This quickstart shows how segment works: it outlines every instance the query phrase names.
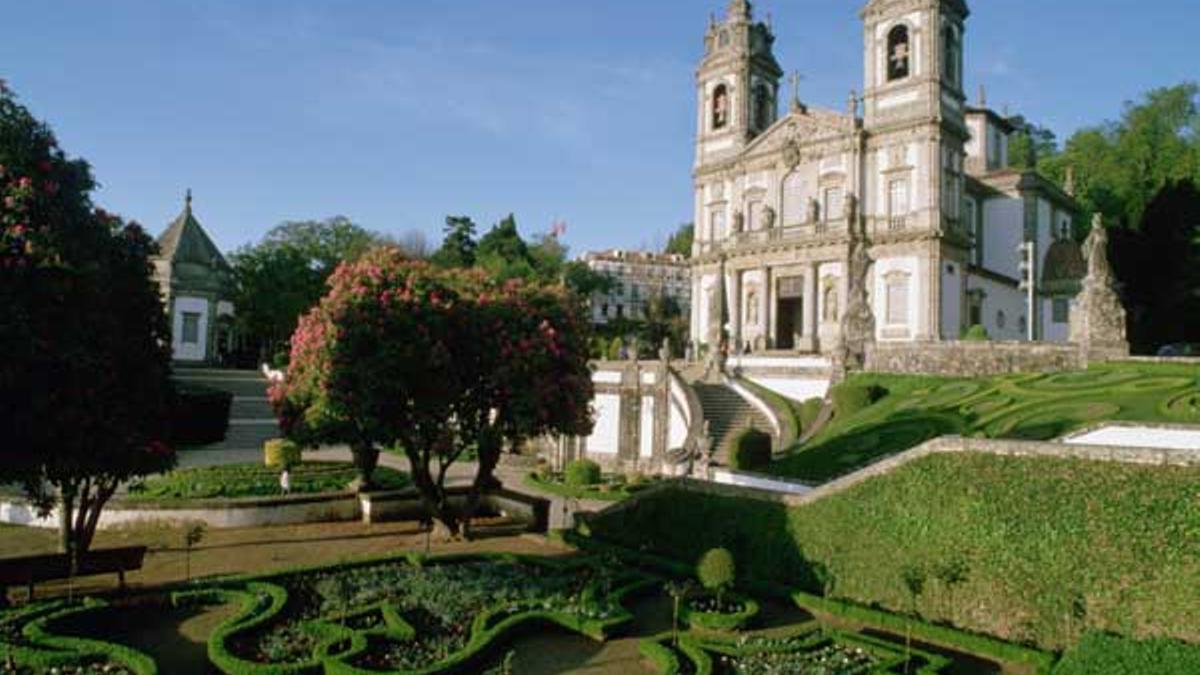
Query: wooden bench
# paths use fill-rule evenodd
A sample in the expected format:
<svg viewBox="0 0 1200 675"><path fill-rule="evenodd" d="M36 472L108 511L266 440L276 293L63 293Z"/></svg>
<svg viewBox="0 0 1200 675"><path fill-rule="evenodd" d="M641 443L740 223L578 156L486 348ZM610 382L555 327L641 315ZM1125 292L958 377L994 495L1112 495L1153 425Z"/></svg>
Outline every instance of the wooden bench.
<svg viewBox="0 0 1200 675"><path fill-rule="evenodd" d="M11 558L0 558L0 601L0 605L4 604L8 586L27 586L29 601L34 598L34 587L37 582L69 578L70 566L67 554L57 553ZM111 573L117 573L120 588L125 588L125 572L142 569L147 546L95 549L87 552L79 562L77 576L86 576Z"/></svg>

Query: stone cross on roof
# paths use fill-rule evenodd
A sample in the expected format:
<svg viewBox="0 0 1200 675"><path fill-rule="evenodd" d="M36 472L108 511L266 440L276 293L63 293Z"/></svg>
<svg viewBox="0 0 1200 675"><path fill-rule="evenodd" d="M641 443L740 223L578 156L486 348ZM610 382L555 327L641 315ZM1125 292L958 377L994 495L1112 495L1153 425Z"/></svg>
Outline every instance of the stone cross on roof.
<svg viewBox="0 0 1200 675"><path fill-rule="evenodd" d="M798 70L793 72L790 78L792 86L792 98L791 107L793 111L800 111L804 109L804 107L799 98L799 90L800 82L805 78Z"/></svg>

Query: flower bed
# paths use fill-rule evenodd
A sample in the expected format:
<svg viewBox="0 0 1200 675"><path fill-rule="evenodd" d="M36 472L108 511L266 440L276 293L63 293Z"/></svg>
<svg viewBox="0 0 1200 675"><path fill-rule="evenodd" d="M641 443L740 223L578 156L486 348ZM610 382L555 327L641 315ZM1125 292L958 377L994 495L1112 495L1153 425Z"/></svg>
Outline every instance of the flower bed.
<svg viewBox="0 0 1200 675"><path fill-rule="evenodd" d="M63 675L89 675L94 672L120 675L157 675L158 670L153 660L141 652L125 646L94 640L56 635L51 628L55 622L106 606L102 600L89 600L82 602L51 601L0 613L0 653L6 659L11 658L19 674L53 672Z"/></svg>
<svg viewBox="0 0 1200 675"><path fill-rule="evenodd" d="M140 485L131 488L127 500L135 502L141 501L168 502L216 498L236 498L274 496L282 494L279 483L280 470L259 464L238 464L184 469L148 479ZM290 469L290 491L294 494L319 494L345 491L358 475L352 464L347 462L305 462ZM408 474L380 465L374 472L374 479L380 489L401 489L412 485Z"/></svg>
<svg viewBox="0 0 1200 675"><path fill-rule="evenodd" d="M719 604L716 596L709 594L698 595L681 604L681 617L691 628L706 631L723 632L736 631L746 628L759 613L759 605L753 598L732 593L726 593Z"/></svg>
<svg viewBox="0 0 1200 675"><path fill-rule="evenodd" d="M628 574L595 558L566 561L508 556L454 557L426 560L413 556L406 559L329 568L279 575L211 590L177 594L177 602L240 601L241 611L218 628L209 639L209 659L224 672L241 674L402 672L436 673L486 666L494 644L527 622L553 623L599 640L632 618L620 603L625 595L652 583L646 576Z"/></svg>

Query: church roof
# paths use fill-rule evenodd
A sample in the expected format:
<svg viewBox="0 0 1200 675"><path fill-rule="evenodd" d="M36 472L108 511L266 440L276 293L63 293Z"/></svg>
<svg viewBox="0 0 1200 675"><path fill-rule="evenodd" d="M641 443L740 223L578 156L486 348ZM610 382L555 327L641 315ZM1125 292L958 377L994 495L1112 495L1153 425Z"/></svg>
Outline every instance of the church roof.
<svg viewBox="0 0 1200 675"><path fill-rule="evenodd" d="M228 263L208 234L193 215L190 189L186 197L184 211L174 220L157 240L160 248L159 257L172 263L189 262L214 268L229 269Z"/></svg>

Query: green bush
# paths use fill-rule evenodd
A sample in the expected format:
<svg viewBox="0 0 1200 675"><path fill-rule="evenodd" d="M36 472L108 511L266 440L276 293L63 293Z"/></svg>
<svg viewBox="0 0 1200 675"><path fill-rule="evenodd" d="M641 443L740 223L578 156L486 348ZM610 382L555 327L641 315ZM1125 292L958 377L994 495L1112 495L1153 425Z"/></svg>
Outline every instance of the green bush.
<svg viewBox="0 0 1200 675"><path fill-rule="evenodd" d="M744 471L758 471L767 467L770 463L772 457L771 438L770 434L751 427L740 433L736 439L729 458L731 468Z"/></svg>
<svg viewBox="0 0 1200 675"><path fill-rule="evenodd" d="M883 388L876 385L868 385L851 382L844 382L834 386L831 392L835 413L839 417L844 419L867 408L885 396L887 392Z"/></svg>
<svg viewBox="0 0 1200 675"><path fill-rule="evenodd" d="M172 416L171 437L175 445L204 445L221 442L225 437L228 426L233 395L227 392L192 383L182 383L176 382L177 396Z"/></svg>
<svg viewBox="0 0 1200 675"><path fill-rule="evenodd" d="M981 342L990 340L990 337L985 327L979 324L975 324L964 330L961 336L961 341Z"/></svg>
<svg viewBox="0 0 1200 675"><path fill-rule="evenodd" d="M591 460L582 459L570 462L566 468L565 475L565 483L569 486L580 487L598 485L601 481L602 474L600 465Z"/></svg>
<svg viewBox="0 0 1200 675"><path fill-rule="evenodd" d="M1158 639L1140 641L1102 633L1088 633L1077 646L1067 652L1054 671L1054 675L1100 675L1200 673L1200 646L1170 640Z"/></svg>
<svg viewBox="0 0 1200 675"><path fill-rule="evenodd" d="M607 360L614 361L620 360L620 353L623 346L623 341L621 337L615 335L609 343L607 353Z"/></svg>
<svg viewBox="0 0 1200 675"><path fill-rule="evenodd" d="M736 569L733 554L726 548L714 548L704 554L697 565L696 574L699 581L704 588L717 594L719 604L723 593L734 585L736 577Z"/></svg>
<svg viewBox="0 0 1200 675"><path fill-rule="evenodd" d="M817 420L824 405L824 400L820 398L813 398L807 400L800 404L799 409L799 417L802 433L808 433Z"/></svg>
<svg viewBox="0 0 1200 675"><path fill-rule="evenodd" d="M286 439L272 439L264 442L264 462L265 466L276 469L291 468L300 464L302 460L302 450L298 444Z"/></svg>

